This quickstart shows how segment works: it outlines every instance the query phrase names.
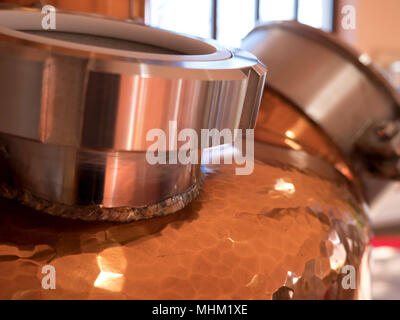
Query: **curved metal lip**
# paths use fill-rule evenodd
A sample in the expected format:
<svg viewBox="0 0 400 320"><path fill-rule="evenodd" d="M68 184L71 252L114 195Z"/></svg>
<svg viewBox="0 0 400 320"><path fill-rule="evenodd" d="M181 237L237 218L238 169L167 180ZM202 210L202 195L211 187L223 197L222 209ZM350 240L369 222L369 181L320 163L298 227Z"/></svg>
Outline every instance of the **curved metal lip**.
<svg viewBox="0 0 400 320"><path fill-rule="evenodd" d="M250 31L246 37L259 30L282 29L296 34L308 39L315 40L324 45L333 49L352 63L372 81L384 90L392 98L399 108L400 108L400 95L373 63L372 61L366 61L361 58L366 55L359 52L345 42L331 34L310 26L291 20L287 21L276 21L263 24L256 27L251 31ZM400 109L396 111L400 113Z"/></svg>
<svg viewBox="0 0 400 320"><path fill-rule="evenodd" d="M154 76L158 74L161 69L178 68L180 77L198 77L200 72L202 79L223 80L225 76L225 72L240 71L237 77L241 78L242 70L257 65L261 65L266 71L266 68L255 56L250 53L240 49L236 49L228 50L220 47L215 41L198 38L156 28L129 20L124 20L106 17L100 15L84 14L64 10L59 12L57 17L61 15L99 19L103 19L124 25L129 24L175 36L181 39L197 41L214 48L216 52L211 54L195 55L182 55L160 54L133 52L135 55L128 55L120 54L121 52L130 53L129 51L111 49L106 51L99 47L95 47L75 44L66 41L58 40L51 40L45 37L34 35L29 35L6 27L0 26L0 42L5 42L16 45L23 48L40 50L43 52L61 54L90 60L92 65L103 65L100 69L104 69L104 61L107 65L107 69L110 73L110 61L113 67L122 71L117 73L136 73L139 71L142 76ZM40 15L40 10L28 8L17 8L10 10L0 10L0 14L6 12L32 12ZM188 61L185 58L190 57Z"/></svg>
<svg viewBox="0 0 400 320"><path fill-rule="evenodd" d="M94 52L103 51L103 52L110 51L112 55L139 58L143 56L153 56L155 60L185 60L219 60L231 58L230 52L214 43L208 42L202 39L189 36L137 23L131 23L127 20L111 19L105 19L100 15L83 14L71 11L56 11L56 18L57 22L56 31L67 31L83 33L89 32L83 28L88 28L91 34L118 38L118 33L125 31L121 28L137 27L139 30L128 30L134 35L135 31L138 33L144 33L150 29L154 31L154 35L164 36L168 36L170 41L174 41L178 43L184 41L186 46L190 45L197 46L200 54L186 54L182 55L166 54L142 53L125 50L115 50L111 51L105 48L83 45L61 40L50 40L46 37L27 35L19 31L24 29L41 30L41 22L44 16L40 10L22 8L13 10L0 10L0 16L4 15L5 22L0 23L3 24L2 33L23 39L30 40L46 44L51 46L54 42L56 46L77 48L78 50ZM101 30L113 31L109 29L117 29L118 32L112 32L106 35L100 34L94 32L102 32ZM74 30L65 30L66 24ZM11 15L13 19L6 19L7 15ZM102 27L101 23L109 23ZM22 22L15 20L23 20ZM77 26L69 26L75 24Z"/></svg>

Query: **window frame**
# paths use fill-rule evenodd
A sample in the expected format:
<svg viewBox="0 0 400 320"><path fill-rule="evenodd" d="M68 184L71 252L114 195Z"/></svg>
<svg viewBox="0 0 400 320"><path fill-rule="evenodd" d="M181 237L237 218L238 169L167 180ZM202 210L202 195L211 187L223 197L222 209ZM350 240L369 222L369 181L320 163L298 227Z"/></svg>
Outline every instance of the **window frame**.
<svg viewBox="0 0 400 320"><path fill-rule="evenodd" d="M208 36L213 39L218 40L218 0L208 0L211 1L211 34ZM331 0L332 6L331 4L330 13L331 17L330 21L329 26L326 30L334 33L336 32L335 23L337 15L337 0ZM261 6L261 0L253 0L255 9L254 15L254 19L255 25L259 24L261 21L261 12L260 14ZM293 20L298 22L300 5L300 0L293 0L294 5L294 9ZM151 0L145 0L148 11L151 11ZM150 12L146 17L146 21L150 21Z"/></svg>
<svg viewBox="0 0 400 320"><path fill-rule="evenodd" d="M212 22L213 24L211 29L212 33L211 37L216 40L217 40L217 36L218 20L217 18L218 14L218 0L211 0L212 2ZM260 21L260 16L261 0L252 0L255 1L255 24L258 24ZM332 0L331 15L332 16L329 31L333 32L335 31L334 24L336 1ZM294 21L298 21L299 11L299 0L294 0Z"/></svg>

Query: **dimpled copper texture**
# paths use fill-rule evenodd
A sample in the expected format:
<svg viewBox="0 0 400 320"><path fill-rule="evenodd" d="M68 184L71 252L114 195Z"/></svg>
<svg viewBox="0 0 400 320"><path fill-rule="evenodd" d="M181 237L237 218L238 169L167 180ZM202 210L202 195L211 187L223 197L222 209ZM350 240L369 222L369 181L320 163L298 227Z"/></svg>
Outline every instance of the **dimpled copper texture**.
<svg viewBox="0 0 400 320"><path fill-rule="evenodd" d="M207 167L206 179L198 197L184 209L171 215L124 224L104 222L84 222L45 215L6 199L0 200L0 299L290 299L352 299L365 297L368 271L364 266L368 255L369 229L362 203L352 191L351 185L329 165L300 151L295 151L256 143L256 160L253 174L245 176L235 175L234 165L218 165ZM46 290L41 287L43 265L53 265L56 271L56 290ZM355 266L357 281L355 290L343 288L341 268L345 265Z"/></svg>

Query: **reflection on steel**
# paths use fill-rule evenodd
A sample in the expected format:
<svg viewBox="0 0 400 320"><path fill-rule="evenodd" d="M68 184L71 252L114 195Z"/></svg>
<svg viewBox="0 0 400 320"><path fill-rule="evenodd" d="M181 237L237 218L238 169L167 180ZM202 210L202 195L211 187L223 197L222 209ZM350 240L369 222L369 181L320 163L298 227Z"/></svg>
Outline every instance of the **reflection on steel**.
<svg viewBox="0 0 400 320"><path fill-rule="evenodd" d="M57 31L41 31L42 14L34 10L0 10L0 142L4 151L3 171L8 170L10 174L3 180L10 189L15 188L36 198L60 204L62 208L73 205L112 208L130 207L144 209L189 193L189 200L198 193L201 177L199 165L183 165L153 166L146 163L145 152L154 141L146 141L147 131L156 128L168 132L169 121L176 121L179 130L190 127L198 132L205 128L253 128L258 111L266 70L253 55L240 50L229 51L209 42L137 24L94 16L57 12ZM181 205L167 212L179 210ZM132 219L143 217L133 215ZM102 219L112 219L106 215Z"/></svg>

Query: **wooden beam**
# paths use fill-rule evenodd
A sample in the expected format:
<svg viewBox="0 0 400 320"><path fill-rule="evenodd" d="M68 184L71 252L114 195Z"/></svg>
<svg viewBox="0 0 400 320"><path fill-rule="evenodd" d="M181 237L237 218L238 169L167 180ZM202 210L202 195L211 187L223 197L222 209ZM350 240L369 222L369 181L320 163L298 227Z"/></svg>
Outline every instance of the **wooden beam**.
<svg viewBox="0 0 400 320"><path fill-rule="evenodd" d="M11 3L28 6L36 4L37 5L42 5L49 4L57 7L55 8L75 11L93 13L125 19L132 18L140 18L144 20L145 16L146 0L40 0L42 1L34 0L0 0L0 2Z"/></svg>

